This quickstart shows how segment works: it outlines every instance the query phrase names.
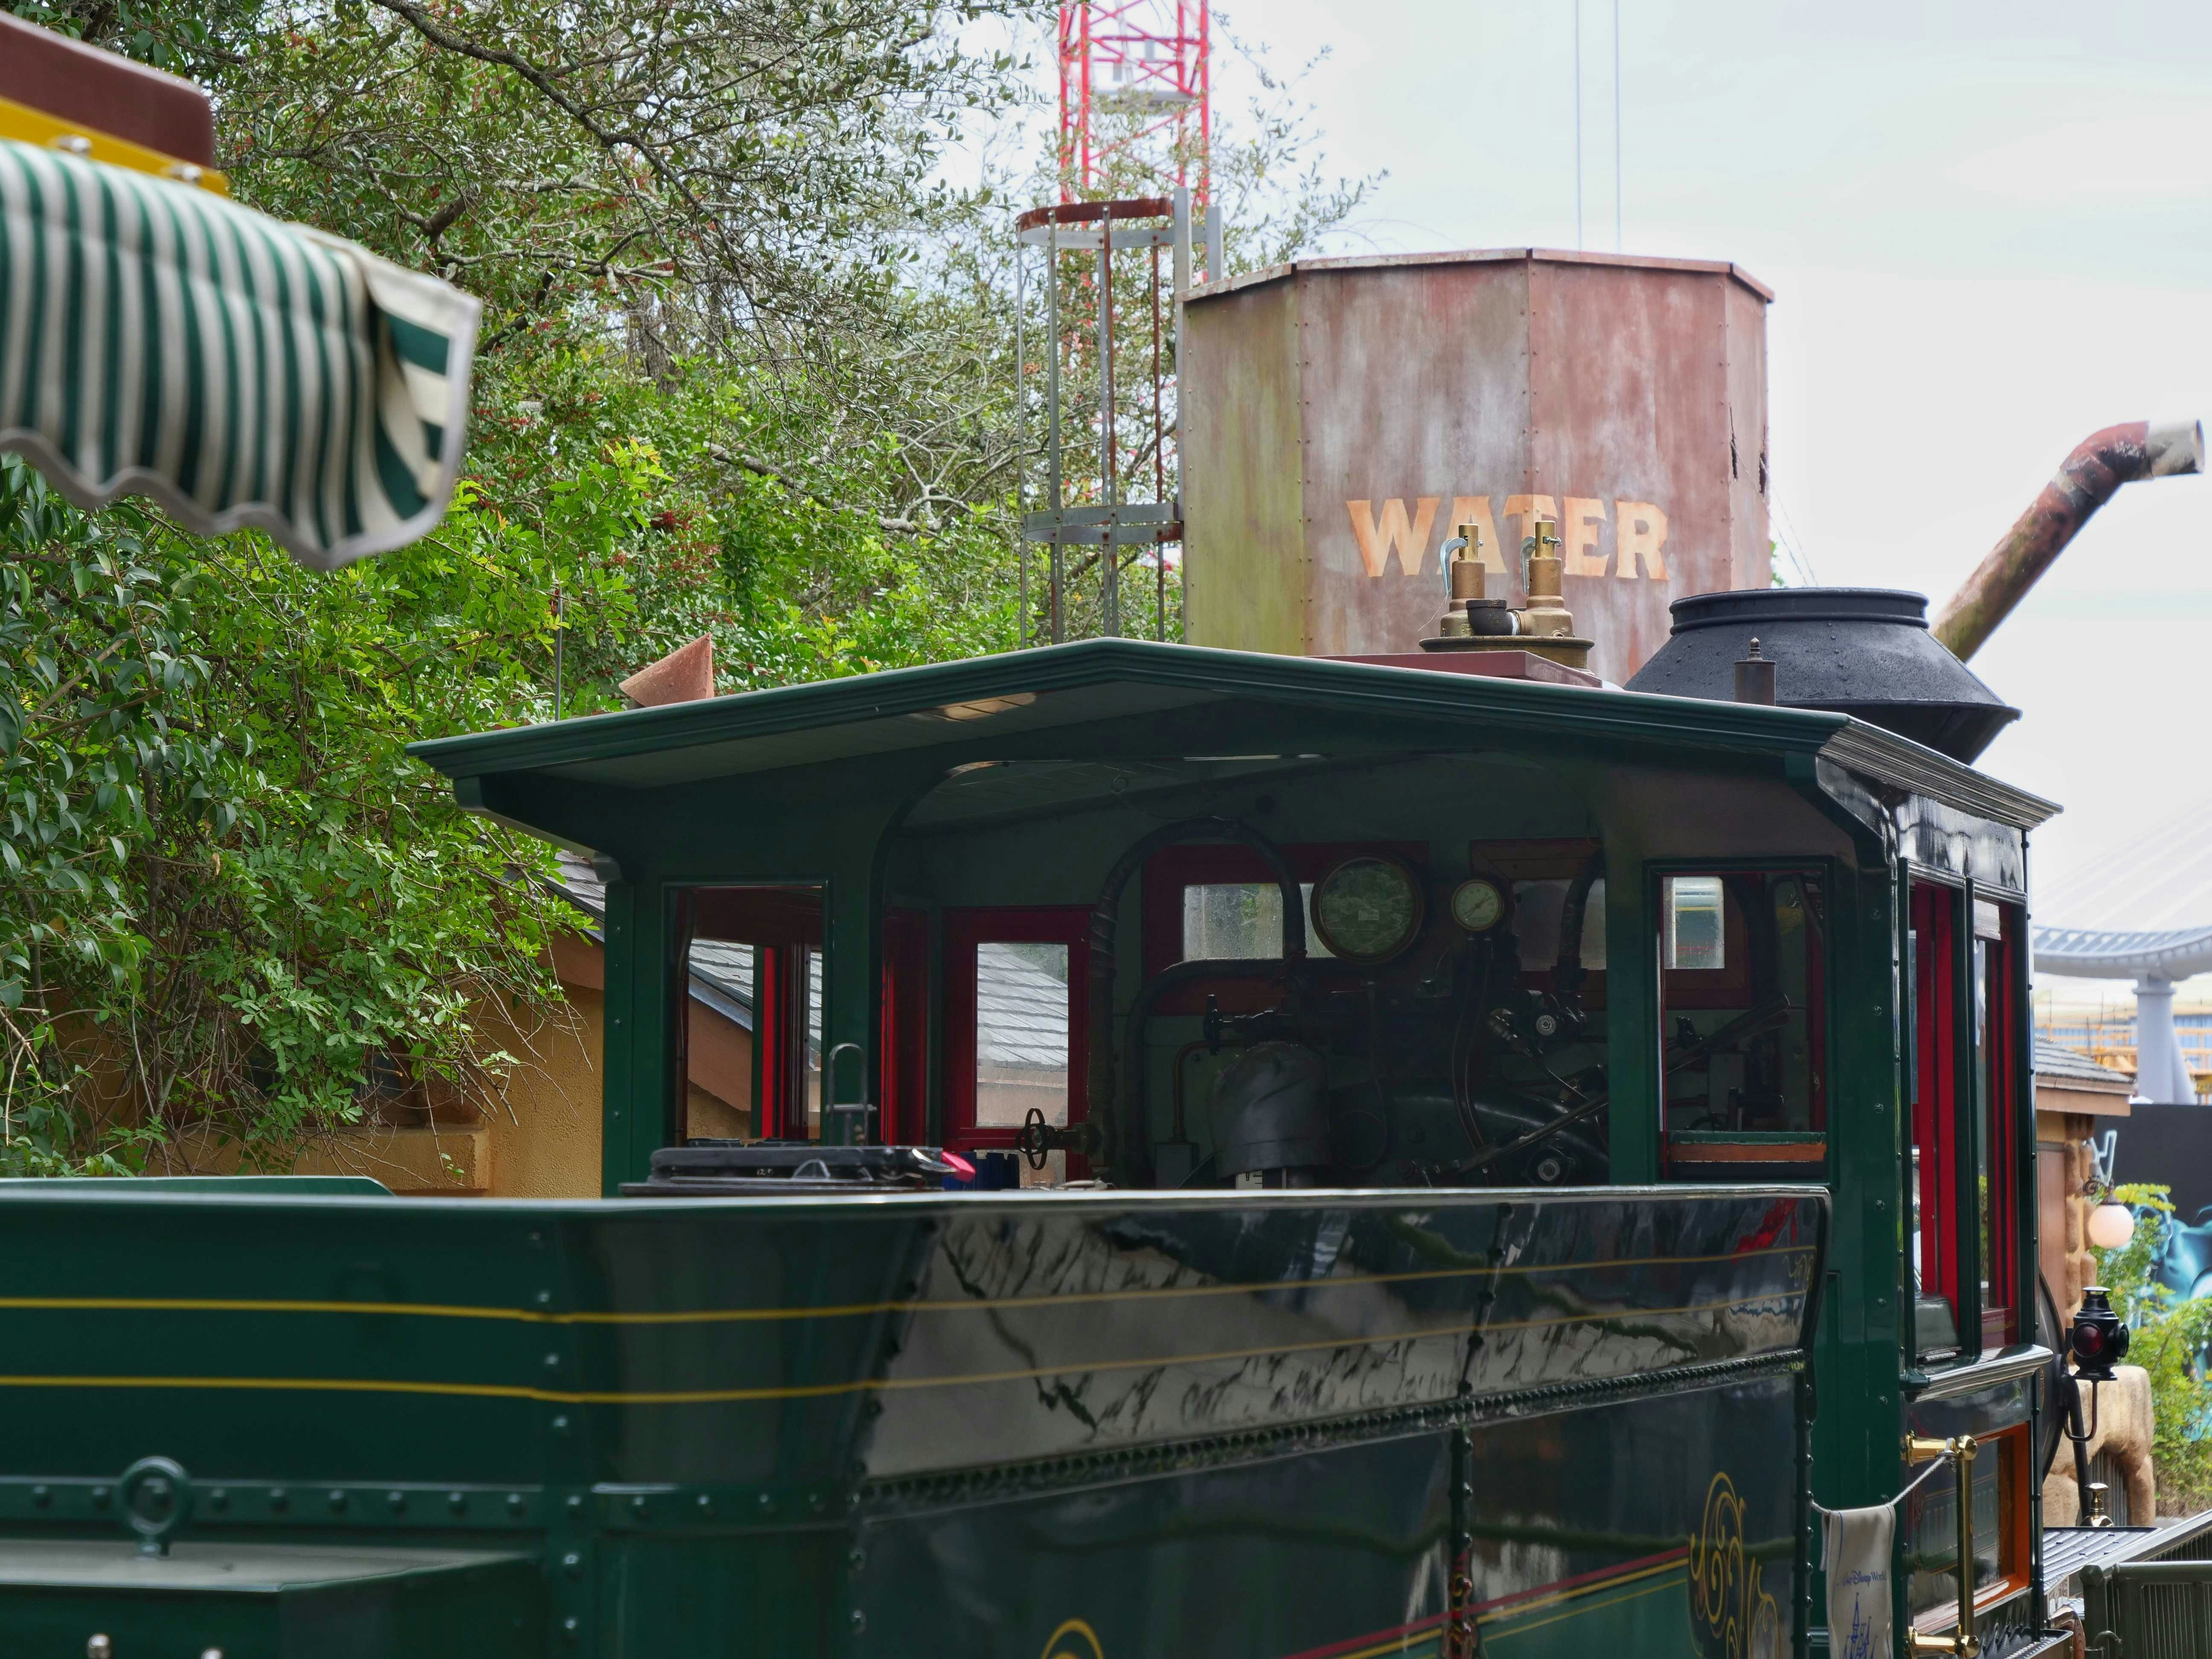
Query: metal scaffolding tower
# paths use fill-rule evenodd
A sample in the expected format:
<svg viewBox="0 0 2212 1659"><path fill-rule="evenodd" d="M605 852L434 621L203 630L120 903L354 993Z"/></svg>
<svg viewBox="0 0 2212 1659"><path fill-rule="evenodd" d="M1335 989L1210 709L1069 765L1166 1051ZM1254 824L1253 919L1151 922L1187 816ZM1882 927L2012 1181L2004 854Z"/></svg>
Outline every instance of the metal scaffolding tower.
<svg viewBox="0 0 2212 1659"><path fill-rule="evenodd" d="M1022 502L1021 644L1069 638L1070 586L1093 569L1097 580L1096 630L1109 636L1127 632L1120 579L1127 547L1149 547L1154 590L1151 632L1164 641L1170 630L1166 546L1181 543L1179 351L1180 296L1190 283L1193 258L1189 193L1178 187L1170 197L1070 203L1033 210L1016 221L1019 244L1042 250L1044 475L1041 500L1032 511L1025 470L1017 482ZM1030 617L1030 542L1046 544L1046 614L1038 626ZM1029 259L1017 262L1017 313L1026 314ZM1032 398L1024 350L1017 403L1024 414ZM1069 549L1080 552L1079 568L1069 569ZM1069 395L1078 377L1090 396Z"/></svg>
<svg viewBox="0 0 2212 1659"><path fill-rule="evenodd" d="M1027 462L1016 479L1022 512L1020 641L1026 646L1087 633L1170 635L1170 549L1182 542L1179 360L1182 296L1194 283L1225 275L1221 208L1209 200L1208 8L1206 0L1097 0L1059 7L1060 204L1020 215L1015 230L1024 257L1017 260L1017 416L1027 434L1032 404L1042 423L1042 476L1033 495ZM1032 544L1043 544L1042 615L1032 616ZM1125 565L1150 573L1150 605L1122 591ZM1042 316L1030 319L1032 247L1042 256ZM1033 367L1024 335L1042 347Z"/></svg>
<svg viewBox="0 0 2212 1659"><path fill-rule="evenodd" d="M1173 185L1188 189L1200 215L1210 198L1206 163L1210 137L1208 6L1205 0L1094 0L1093 3L1061 5L1058 15L1060 131L1060 167L1063 202L1085 200L1137 185L1116 164L1125 157L1141 158L1147 176L1142 186L1157 190L1171 166Z"/></svg>

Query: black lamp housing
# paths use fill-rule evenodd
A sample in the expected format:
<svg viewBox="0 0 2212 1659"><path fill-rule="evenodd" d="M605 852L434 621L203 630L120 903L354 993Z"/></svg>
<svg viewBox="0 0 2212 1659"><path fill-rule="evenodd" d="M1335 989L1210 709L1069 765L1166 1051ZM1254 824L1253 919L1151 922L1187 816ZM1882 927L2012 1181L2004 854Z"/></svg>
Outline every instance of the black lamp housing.
<svg viewBox="0 0 2212 1659"><path fill-rule="evenodd" d="M2072 1320L2068 1345L2075 1358L2077 1378L2094 1382L2114 1380L2113 1366L2126 1356L2130 1331L2110 1306L2106 1288L2092 1285L2084 1288L2082 1304Z"/></svg>

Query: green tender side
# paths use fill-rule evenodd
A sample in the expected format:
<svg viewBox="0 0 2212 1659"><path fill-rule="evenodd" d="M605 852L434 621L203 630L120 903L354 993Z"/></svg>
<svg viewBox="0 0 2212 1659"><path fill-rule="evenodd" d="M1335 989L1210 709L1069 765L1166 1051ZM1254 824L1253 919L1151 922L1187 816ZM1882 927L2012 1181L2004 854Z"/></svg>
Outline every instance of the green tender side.
<svg viewBox="0 0 2212 1659"><path fill-rule="evenodd" d="M2 1398L41 1431L0 1442L0 1620L99 1620L228 1656L329 1653L297 1632L348 1595L390 1604L362 1659L444 1650L402 1639L410 1607L483 1629L474 1653L968 1656L1209 1651L1243 1659L1432 1650L1468 1626L1510 1652L1723 1653L1729 1627L1767 1631L1785 1651L1802 1581L1800 1391L1827 1206L1808 1188L678 1200L557 1205L118 1190L98 1182L0 1194ZM125 1468L154 1456L183 1466L191 1509L167 1562L131 1555ZM342 1555L286 1562L272 1546Z"/></svg>

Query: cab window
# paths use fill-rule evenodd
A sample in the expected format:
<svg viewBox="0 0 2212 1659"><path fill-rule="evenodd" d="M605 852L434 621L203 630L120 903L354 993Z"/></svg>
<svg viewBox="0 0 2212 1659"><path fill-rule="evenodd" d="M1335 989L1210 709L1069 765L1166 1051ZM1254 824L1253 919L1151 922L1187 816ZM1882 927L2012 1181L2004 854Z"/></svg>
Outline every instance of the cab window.
<svg viewBox="0 0 2212 1659"><path fill-rule="evenodd" d="M1816 1175L1825 1157L1826 929L1825 888L1819 871L1805 868L1684 871L1659 878L1658 906L1665 1138L1670 1173L1694 1179L1771 1178L1778 1166L1791 1166L1797 1179Z"/></svg>
<svg viewBox="0 0 2212 1659"><path fill-rule="evenodd" d="M1086 1061L1087 906L948 909L944 921L945 1146L966 1152L1009 1151L1034 1112L1050 1127L1064 1128L1083 1121ZM1089 1174L1083 1160L1055 1149L1042 1170L1022 1165L1024 1184L1054 1184Z"/></svg>
<svg viewBox="0 0 2212 1659"><path fill-rule="evenodd" d="M2023 1019L2025 923L2021 907L1935 882L1919 880L1911 890L1908 980L1911 987L1911 1146L1908 1186L1912 1211L1911 1274L1915 1302L1915 1344L1919 1358L1937 1358L2000 1347L2020 1340L2022 1296L2016 1264L2017 1164L2027 1102L2017 1048Z"/></svg>

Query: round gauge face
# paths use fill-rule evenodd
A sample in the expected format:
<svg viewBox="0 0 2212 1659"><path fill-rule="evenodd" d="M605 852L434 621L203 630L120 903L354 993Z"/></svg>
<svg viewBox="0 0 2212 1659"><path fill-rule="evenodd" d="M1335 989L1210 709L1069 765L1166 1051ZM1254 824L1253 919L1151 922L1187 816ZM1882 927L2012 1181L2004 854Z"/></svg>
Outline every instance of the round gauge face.
<svg viewBox="0 0 2212 1659"><path fill-rule="evenodd" d="M1504 901L1498 885L1484 878L1474 878L1459 884L1449 898L1451 915L1457 926L1470 933L1481 933L1496 926L1504 915Z"/></svg>
<svg viewBox="0 0 2212 1659"><path fill-rule="evenodd" d="M1419 935L1422 919L1422 890L1417 877L1401 864L1382 858L1360 857L1348 860L1330 870L1314 888L1310 904L1315 929L1321 940L1336 957L1356 963L1372 963L1386 961L1408 948Z"/></svg>

